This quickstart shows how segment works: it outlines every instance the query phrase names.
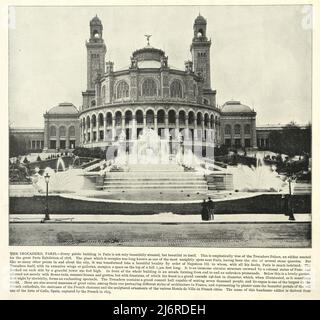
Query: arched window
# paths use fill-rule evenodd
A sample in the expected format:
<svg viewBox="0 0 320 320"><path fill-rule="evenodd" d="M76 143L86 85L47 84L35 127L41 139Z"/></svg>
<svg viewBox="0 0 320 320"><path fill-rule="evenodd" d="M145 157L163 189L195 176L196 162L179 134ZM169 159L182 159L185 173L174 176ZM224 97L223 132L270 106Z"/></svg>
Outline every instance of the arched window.
<svg viewBox="0 0 320 320"><path fill-rule="evenodd" d="M201 126L202 124L202 120L203 118L201 113L199 112L197 115L197 126Z"/></svg>
<svg viewBox="0 0 320 320"><path fill-rule="evenodd" d="M125 124L127 125L131 123L132 121L132 112L129 110L128 109L125 113Z"/></svg>
<svg viewBox="0 0 320 320"><path fill-rule="evenodd" d="M249 124L246 124L244 128L244 133L247 134L251 134L251 128Z"/></svg>
<svg viewBox="0 0 320 320"><path fill-rule="evenodd" d="M170 110L168 114L169 125L170 124L175 124L176 116L176 114L174 110Z"/></svg>
<svg viewBox="0 0 320 320"><path fill-rule="evenodd" d="M204 119L204 123L205 127L209 127L209 116L206 112Z"/></svg>
<svg viewBox="0 0 320 320"><path fill-rule="evenodd" d="M153 79L149 78L145 80L142 85L142 95L145 96L156 96L157 94L157 87L156 83Z"/></svg>
<svg viewBox="0 0 320 320"><path fill-rule="evenodd" d="M137 124L143 124L143 112L141 110L137 110L136 113L136 120Z"/></svg>
<svg viewBox="0 0 320 320"><path fill-rule="evenodd" d="M95 113L92 117L92 124L93 128L96 127L97 120L96 117Z"/></svg>
<svg viewBox="0 0 320 320"><path fill-rule="evenodd" d="M64 126L60 126L59 129L59 136L61 137L65 137L66 135L66 127Z"/></svg>
<svg viewBox="0 0 320 320"><path fill-rule="evenodd" d="M91 125L90 119L89 115L88 117L87 115L86 124L87 128L90 128L90 123Z"/></svg>
<svg viewBox="0 0 320 320"><path fill-rule="evenodd" d="M241 126L238 124L237 123L234 127L234 133L237 134L241 134Z"/></svg>
<svg viewBox="0 0 320 320"><path fill-rule="evenodd" d="M152 110L148 110L146 114L146 122L147 124L152 125L154 124L154 112Z"/></svg>
<svg viewBox="0 0 320 320"><path fill-rule="evenodd" d="M93 33L94 38L99 38L99 36L100 36L98 31L96 30L94 30Z"/></svg>
<svg viewBox="0 0 320 320"><path fill-rule="evenodd" d="M69 137L75 137L75 127L74 126L70 126L69 129Z"/></svg>
<svg viewBox="0 0 320 320"><path fill-rule="evenodd" d="M117 111L115 115L115 125L117 126L121 126L122 119L122 115L120 111Z"/></svg>
<svg viewBox="0 0 320 320"><path fill-rule="evenodd" d="M129 86L127 82L125 81L120 81L118 85L117 86L117 91L116 89L117 95L117 99L122 98L130 97L129 96Z"/></svg>
<svg viewBox="0 0 320 320"><path fill-rule="evenodd" d="M107 122L107 126L111 126L112 124L112 115L109 111L107 114L106 121Z"/></svg>
<svg viewBox="0 0 320 320"><path fill-rule="evenodd" d="M55 126L51 126L50 129L50 136L55 137L56 135L56 127Z"/></svg>
<svg viewBox="0 0 320 320"><path fill-rule="evenodd" d="M179 80L175 80L171 83L170 88L170 96L173 97L178 98L182 98L182 86L180 81Z"/></svg>
<svg viewBox="0 0 320 320"><path fill-rule="evenodd" d="M103 126L104 121L104 117L102 113L99 113L98 120L98 122L99 126Z"/></svg>
<svg viewBox="0 0 320 320"><path fill-rule="evenodd" d="M179 113L179 124L181 125L185 125L185 119L186 121L185 113L182 109Z"/></svg>
<svg viewBox="0 0 320 320"><path fill-rule="evenodd" d="M212 115L211 114L210 121L211 128L214 128L214 116Z"/></svg>
<svg viewBox="0 0 320 320"><path fill-rule="evenodd" d="M190 125L194 125L195 119L195 117L194 112L190 111L188 115L188 124Z"/></svg>
<svg viewBox="0 0 320 320"><path fill-rule="evenodd" d="M225 127L225 134L230 135L231 133L231 127L228 123Z"/></svg>
<svg viewBox="0 0 320 320"><path fill-rule="evenodd" d="M159 110L157 113L157 120L158 124L164 124L165 122L165 114L164 110Z"/></svg>

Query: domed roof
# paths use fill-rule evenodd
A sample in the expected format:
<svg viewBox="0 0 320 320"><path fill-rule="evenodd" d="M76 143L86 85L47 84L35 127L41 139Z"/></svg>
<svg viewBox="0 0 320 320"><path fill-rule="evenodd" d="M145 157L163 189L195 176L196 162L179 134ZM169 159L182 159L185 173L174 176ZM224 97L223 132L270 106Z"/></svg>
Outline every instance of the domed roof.
<svg viewBox="0 0 320 320"><path fill-rule="evenodd" d="M165 56L165 52L163 50L155 48L149 45L145 47L137 50L133 52L132 57L138 61L145 61L149 60L160 61L161 59L161 57Z"/></svg>
<svg viewBox="0 0 320 320"><path fill-rule="evenodd" d="M200 14L199 12L199 14L195 20L195 23L206 23L206 19L202 16Z"/></svg>
<svg viewBox="0 0 320 320"><path fill-rule="evenodd" d="M223 114L224 113L250 113L254 112L249 106L241 104L240 101L235 101L231 100L233 101L228 101L223 105L221 110Z"/></svg>
<svg viewBox="0 0 320 320"><path fill-rule="evenodd" d="M91 25L94 24L101 24L101 20L99 19L97 15L95 17L91 19L90 23Z"/></svg>
<svg viewBox="0 0 320 320"><path fill-rule="evenodd" d="M47 113L50 114L69 114L67 115L74 114L78 114L78 110L77 109L72 103L64 102L65 103L61 103L57 106L51 108Z"/></svg>

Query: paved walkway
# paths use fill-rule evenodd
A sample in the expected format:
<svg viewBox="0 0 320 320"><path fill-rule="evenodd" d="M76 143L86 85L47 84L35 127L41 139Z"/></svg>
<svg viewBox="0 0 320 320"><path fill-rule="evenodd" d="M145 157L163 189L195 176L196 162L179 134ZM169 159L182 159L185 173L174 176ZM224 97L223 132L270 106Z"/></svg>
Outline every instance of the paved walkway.
<svg viewBox="0 0 320 320"><path fill-rule="evenodd" d="M51 220L46 223L72 222L81 223L180 223L178 224L188 223L253 223L257 222L276 223L288 222L288 217L282 214L253 214L255 213L247 214L217 214L214 216L214 220L208 221L202 221L200 214L190 215L181 215L169 213L160 213L162 214L142 215L99 215L70 214L66 215L62 214L56 215L49 215ZM10 214L10 222L32 222L36 223L40 222L45 216L38 214ZM311 222L311 214L295 214L295 221L289 221L292 222Z"/></svg>
<svg viewBox="0 0 320 320"><path fill-rule="evenodd" d="M142 246L154 247L158 246L165 247L247 247L252 248L256 247L281 248L287 247L292 248L305 248L311 246L311 223L292 223L288 221L281 223L266 223L262 222L250 223L170 223L133 223L129 224L123 223L10 223L9 245L48 246Z"/></svg>

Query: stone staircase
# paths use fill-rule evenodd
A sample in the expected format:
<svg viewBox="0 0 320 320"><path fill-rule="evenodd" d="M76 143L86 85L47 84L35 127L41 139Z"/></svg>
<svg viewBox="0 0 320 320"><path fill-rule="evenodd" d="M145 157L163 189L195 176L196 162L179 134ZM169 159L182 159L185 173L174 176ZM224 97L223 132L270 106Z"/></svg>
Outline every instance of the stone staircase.
<svg viewBox="0 0 320 320"><path fill-rule="evenodd" d="M83 172L89 172L94 170L100 167L101 163L105 163L105 160L97 159L94 160L89 162L87 166L83 168Z"/></svg>
<svg viewBox="0 0 320 320"><path fill-rule="evenodd" d="M194 172L185 172L183 167L175 164L144 164L146 165L137 164L135 165L130 165L128 171L124 172L108 172L104 180L103 189L109 191L118 192L126 191L125 192L145 191L156 192L166 191L177 192L199 192L204 193L208 191L207 183L204 176L197 174Z"/></svg>

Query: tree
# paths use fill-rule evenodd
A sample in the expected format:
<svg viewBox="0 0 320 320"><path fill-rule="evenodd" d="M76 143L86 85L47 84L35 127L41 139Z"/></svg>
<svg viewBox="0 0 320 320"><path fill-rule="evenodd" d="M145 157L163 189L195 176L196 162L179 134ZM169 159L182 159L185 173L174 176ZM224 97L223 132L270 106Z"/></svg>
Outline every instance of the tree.
<svg viewBox="0 0 320 320"><path fill-rule="evenodd" d="M281 148L282 136L280 132L278 131L271 131L269 135L269 141L270 151L272 151L276 153L281 153Z"/></svg>
<svg viewBox="0 0 320 320"><path fill-rule="evenodd" d="M274 152L279 153L286 154L291 157L295 155L311 154L311 123L305 128L299 127L296 123L292 121L284 127L282 131L272 131L269 136L270 150Z"/></svg>
<svg viewBox="0 0 320 320"><path fill-rule="evenodd" d="M17 137L10 133L9 136L9 157L17 157L17 156L26 154L26 144L24 140L20 139L17 138Z"/></svg>

